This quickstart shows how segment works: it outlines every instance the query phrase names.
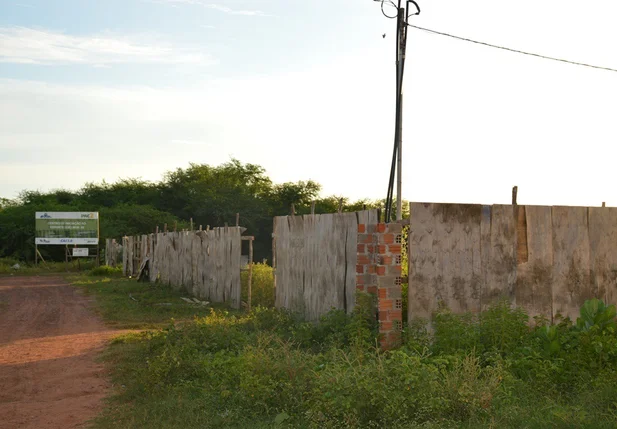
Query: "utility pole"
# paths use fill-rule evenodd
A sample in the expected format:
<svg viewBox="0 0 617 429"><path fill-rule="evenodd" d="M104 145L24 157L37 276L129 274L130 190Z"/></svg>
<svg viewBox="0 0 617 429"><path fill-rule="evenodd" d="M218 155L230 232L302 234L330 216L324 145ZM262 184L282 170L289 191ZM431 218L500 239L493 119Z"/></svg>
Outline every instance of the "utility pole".
<svg viewBox="0 0 617 429"><path fill-rule="evenodd" d="M396 43L396 99L395 130L393 154L386 203L385 214L386 222L390 222L392 217L392 212L395 171L397 178L396 187L397 191L396 220L402 220L402 126L403 96L403 79L406 55L407 33L407 28L409 21L409 16L420 14L420 9L417 3L413 0L407 0L405 5L402 6L402 0L398 0L397 6L391 1L388 3L396 7L397 14L394 16L387 15L384 9L387 0L374 0L380 1L382 8L382 12L386 17L397 20ZM410 13L410 4L414 5L416 10L414 13Z"/></svg>
<svg viewBox="0 0 617 429"><path fill-rule="evenodd" d="M403 19L405 11L399 7L398 28L398 45L399 47L398 52L397 83L398 88L397 92L398 100L398 137L397 172L397 197L396 220L402 220L402 136L403 90L403 78L406 48L406 39L407 29L406 20Z"/></svg>

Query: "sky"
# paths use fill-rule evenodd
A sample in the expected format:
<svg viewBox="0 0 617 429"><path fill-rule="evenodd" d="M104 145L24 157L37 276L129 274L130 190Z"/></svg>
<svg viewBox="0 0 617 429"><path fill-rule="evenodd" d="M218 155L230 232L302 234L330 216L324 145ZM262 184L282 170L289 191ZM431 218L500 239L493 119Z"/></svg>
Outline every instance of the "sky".
<svg viewBox="0 0 617 429"><path fill-rule="evenodd" d="M323 186L323 195L340 195L355 198L385 198L392 152L395 96L394 65L395 21L383 17L378 1L361 0L0 0L0 197L15 198L21 190L79 189L84 183L133 177L156 181L167 171L197 163L217 165L234 159L263 166L275 183L313 179ZM512 186L518 185L519 204L616 206L617 73L536 58L410 29L404 89L403 198L413 201L509 204ZM571 1L420 0L421 14L411 19L414 25L511 48L617 69L616 28L617 3L595 0L583 3Z"/></svg>

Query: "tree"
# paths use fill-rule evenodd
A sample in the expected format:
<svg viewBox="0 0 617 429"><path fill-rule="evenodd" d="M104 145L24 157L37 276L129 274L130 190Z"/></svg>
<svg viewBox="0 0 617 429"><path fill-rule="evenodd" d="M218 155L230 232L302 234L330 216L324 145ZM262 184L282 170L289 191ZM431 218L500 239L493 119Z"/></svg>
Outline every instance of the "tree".
<svg viewBox="0 0 617 429"><path fill-rule="evenodd" d="M0 198L0 211L6 208L14 206L18 204L16 201L1 197Z"/></svg>
<svg viewBox="0 0 617 429"><path fill-rule="evenodd" d="M89 206L100 207L113 207L119 204L124 204L147 205L158 206L160 195L160 189L158 185L150 182L139 179L122 179L110 185L104 181L99 184L91 183L87 183L79 193L79 201Z"/></svg>
<svg viewBox="0 0 617 429"><path fill-rule="evenodd" d="M167 174L160 186L159 209L173 214L182 219L193 219L196 225L222 226L226 223L235 225L236 213L240 214L241 226L248 228L248 233L256 237L254 250L256 259L269 258L271 253L268 237L272 230L272 213L270 197L272 189L272 183L261 166L250 164L243 164L237 160L233 160L218 167L201 164L192 164L186 169L178 169Z"/></svg>
<svg viewBox="0 0 617 429"><path fill-rule="evenodd" d="M273 186L271 193L270 198L274 211L274 215L282 215L289 214L292 203L297 211L302 207L309 206L319 193L322 187L319 184L311 180L305 182L301 181L295 183L289 182Z"/></svg>
<svg viewBox="0 0 617 429"><path fill-rule="evenodd" d="M35 217L35 211L70 211L72 207L56 203L46 202L47 203L36 204L32 203L26 204L17 204L6 208L0 211L0 257L14 257L23 260L30 261L34 259ZM55 250L49 246L41 251L46 255L52 254Z"/></svg>
<svg viewBox="0 0 617 429"><path fill-rule="evenodd" d="M15 201L0 198L0 256L15 256L29 260L33 258L34 236L34 212L39 211L100 211L101 238L119 238L125 235L134 235L152 233L156 227L177 222L179 228L188 228L188 221L192 218L196 227L235 225L236 213L240 213L240 225L247 228L247 234L255 236L254 249L255 260L267 259L271 261L273 216L289 215L290 206L294 204L297 215L310 213L311 202L316 201L316 213L332 213L337 211L340 197L317 198L322 186L312 180L286 183L274 185L262 167L233 159L219 166L212 166L205 164L191 164L186 168L179 168L166 174L160 182L150 182L135 178L122 179L114 183L86 183L78 192L60 189L45 193L38 191L23 191ZM360 201L353 203L343 198L343 211L351 211L374 207L378 202ZM51 246L44 249L47 254L55 252Z"/></svg>
<svg viewBox="0 0 617 429"><path fill-rule="evenodd" d="M188 222L181 220L169 213L161 211L151 206L147 205L120 204L113 207L105 207L100 210L100 234L102 238L114 238L119 239L124 236L136 235L153 233L157 225L162 231L165 224L171 227L177 223L179 229L184 229L189 227Z"/></svg>

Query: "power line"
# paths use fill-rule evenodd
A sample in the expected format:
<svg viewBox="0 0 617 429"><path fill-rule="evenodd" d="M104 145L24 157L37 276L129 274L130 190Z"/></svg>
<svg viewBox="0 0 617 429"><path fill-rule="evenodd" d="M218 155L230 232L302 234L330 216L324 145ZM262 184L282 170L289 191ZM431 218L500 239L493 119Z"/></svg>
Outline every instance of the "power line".
<svg viewBox="0 0 617 429"><path fill-rule="evenodd" d="M614 72L617 72L617 69L584 63L553 57L535 53L528 52L506 47L492 44L458 36L434 30L414 25L406 24L410 27L431 33L448 37L464 41L499 49L521 54L570 64Z"/></svg>
<svg viewBox="0 0 617 429"><path fill-rule="evenodd" d="M398 6L391 0L381 0L381 11L382 13L386 18L393 19L397 18L397 15L391 16L386 13L384 9L385 3L390 4L390 5L398 10ZM379 0L374 0L377 1Z"/></svg>

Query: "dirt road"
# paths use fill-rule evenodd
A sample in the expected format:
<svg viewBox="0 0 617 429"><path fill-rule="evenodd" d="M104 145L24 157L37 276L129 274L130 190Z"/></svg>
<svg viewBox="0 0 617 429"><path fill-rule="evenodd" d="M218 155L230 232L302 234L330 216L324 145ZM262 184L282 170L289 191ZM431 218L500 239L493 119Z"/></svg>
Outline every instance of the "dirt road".
<svg viewBox="0 0 617 429"><path fill-rule="evenodd" d="M109 338L118 333L107 329L98 317L92 312L90 300L61 278L47 277L0 277L0 428L60 429L85 427L84 423L95 416L102 408L102 400L108 392L109 386L103 366L94 360Z"/></svg>

